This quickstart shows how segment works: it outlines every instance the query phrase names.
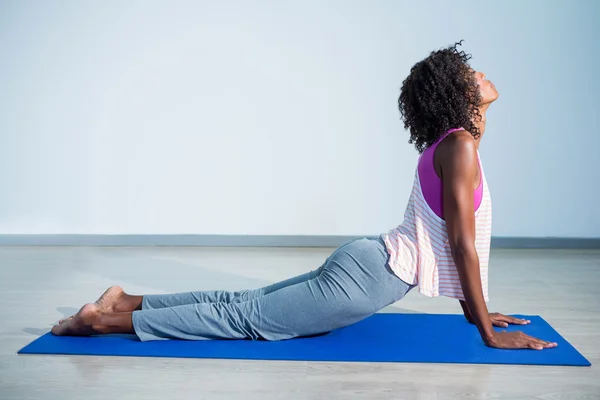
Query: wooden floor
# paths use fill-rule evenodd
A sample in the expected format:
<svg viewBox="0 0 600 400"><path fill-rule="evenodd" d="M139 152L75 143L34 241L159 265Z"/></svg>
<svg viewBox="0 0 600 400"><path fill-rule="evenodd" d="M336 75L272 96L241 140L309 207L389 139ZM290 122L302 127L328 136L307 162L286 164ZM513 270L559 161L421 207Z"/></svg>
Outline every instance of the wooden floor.
<svg viewBox="0 0 600 400"><path fill-rule="evenodd" d="M294 362L67 356L17 356L16 351L47 331L57 320L76 311L84 303L93 301L110 285L119 284L132 293L160 293L196 290L253 288L262 286L318 267L333 250L320 248L178 248L0 247L0 399L248 399L484 399L600 399L600 375L597 365L587 368L489 365ZM490 311L541 315L594 364L600 363L600 251L492 250L490 275ZM460 313L459 302L444 298L430 299L411 291L407 297L382 312Z"/></svg>

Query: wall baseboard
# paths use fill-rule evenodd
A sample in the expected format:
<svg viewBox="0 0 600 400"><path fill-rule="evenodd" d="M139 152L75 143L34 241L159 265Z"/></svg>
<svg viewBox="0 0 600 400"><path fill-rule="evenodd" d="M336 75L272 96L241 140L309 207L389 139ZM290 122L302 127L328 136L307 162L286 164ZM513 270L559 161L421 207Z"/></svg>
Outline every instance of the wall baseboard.
<svg viewBox="0 0 600 400"><path fill-rule="evenodd" d="M492 237L491 248L518 249L600 249L600 238L574 238L570 237L566 238L556 237L541 237L537 238L533 237Z"/></svg>
<svg viewBox="0 0 600 400"><path fill-rule="evenodd" d="M359 236L354 236L272 235L159 235L132 235L60 234L18 235L0 234L0 246L192 246L215 247L337 247ZM492 248L517 249L600 249L600 238L518 237L492 237ZM364 236L373 238L378 236Z"/></svg>

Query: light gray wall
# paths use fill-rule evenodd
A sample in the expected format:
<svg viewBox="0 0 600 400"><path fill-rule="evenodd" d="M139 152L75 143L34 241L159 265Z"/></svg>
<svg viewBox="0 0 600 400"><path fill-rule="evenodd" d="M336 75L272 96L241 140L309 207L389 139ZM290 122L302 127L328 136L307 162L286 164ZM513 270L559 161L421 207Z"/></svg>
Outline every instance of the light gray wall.
<svg viewBox="0 0 600 400"><path fill-rule="evenodd" d="M465 38L465 49L475 55L471 65L486 72L502 94L488 114L488 127L481 151L494 202L494 236L531 236L600 237L600 219L597 205L600 181L597 97L600 92L597 21L600 16L600 2L590 1L254 1L2 1L0 7L0 234L148 234L369 235L388 230L400 223L411 187L417 157L400 122L396 103L400 85L412 65L433 50Z"/></svg>

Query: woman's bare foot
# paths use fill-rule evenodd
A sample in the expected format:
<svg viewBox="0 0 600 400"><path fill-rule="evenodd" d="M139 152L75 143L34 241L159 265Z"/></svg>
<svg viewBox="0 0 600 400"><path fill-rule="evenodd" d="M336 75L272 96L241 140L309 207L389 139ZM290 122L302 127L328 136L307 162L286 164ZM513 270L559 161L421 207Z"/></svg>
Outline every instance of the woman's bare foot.
<svg viewBox="0 0 600 400"><path fill-rule="evenodd" d="M77 314L72 317L65 320L52 328L52 334L59 336L88 336L97 333L92 327L96 322L101 313L98 307L94 302L83 306Z"/></svg>
<svg viewBox="0 0 600 400"><path fill-rule="evenodd" d="M121 310L119 306L121 305L121 301L126 295L123 290L120 286L110 286L103 294L95 303L98 307L101 312L106 313L110 313L124 311L128 310Z"/></svg>
<svg viewBox="0 0 600 400"><path fill-rule="evenodd" d="M72 315L72 316L59 320L58 324L61 324L66 321L73 319L75 316L76 315Z"/></svg>
<svg viewBox="0 0 600 400"><path fill-rule="evenodd" d="M121 312L130 311L134 311L125 308L127 308L125 304L127 295L120 286L111 286L106 290L98 300L94 303L97 307L100 312L105 313ZM73 315L73 316L60 320L59 325L66 321L73 319L77 315Z"/></svg>

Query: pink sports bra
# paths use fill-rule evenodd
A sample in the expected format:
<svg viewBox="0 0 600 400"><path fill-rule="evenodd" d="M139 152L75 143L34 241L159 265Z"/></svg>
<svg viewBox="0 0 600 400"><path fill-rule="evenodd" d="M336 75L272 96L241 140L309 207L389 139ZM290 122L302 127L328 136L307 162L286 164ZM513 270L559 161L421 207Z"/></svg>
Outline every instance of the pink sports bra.
<svg viewBox="0 0 600 400"><path fill-rule="evenodd" d="M441 141L451 133L464 128L456 128L448 131L439 138L436 142L426 149L421 155L418 162L418 172L421 189L424 197L428 205L437 216L444 219L443 204L442 193L443 195L442 182L435 170L434 165L434 156L435 150ZM477 188L474 192L474 200L475 212L481 204L483 195L483 176L481 170L481 164L478 154L478 159L480 170L480 182Z"/></svg>

